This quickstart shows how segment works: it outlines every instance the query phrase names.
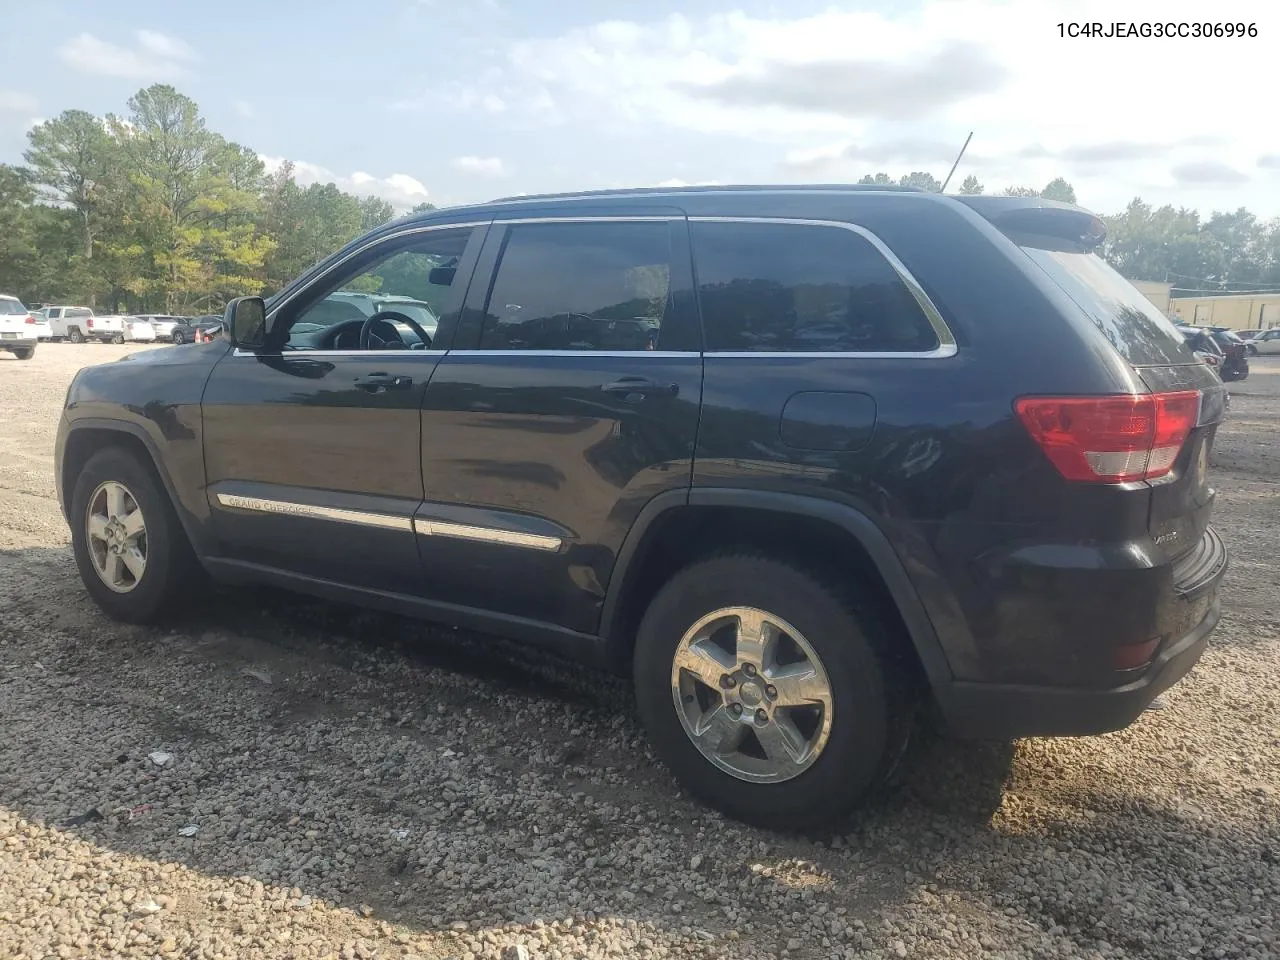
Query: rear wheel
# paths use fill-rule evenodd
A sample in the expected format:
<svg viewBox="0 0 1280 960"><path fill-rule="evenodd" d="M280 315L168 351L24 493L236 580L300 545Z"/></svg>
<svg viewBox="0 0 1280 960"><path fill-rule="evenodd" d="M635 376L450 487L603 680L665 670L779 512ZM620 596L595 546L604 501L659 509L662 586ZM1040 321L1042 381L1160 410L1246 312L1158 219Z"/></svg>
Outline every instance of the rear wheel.
<svg viewBox="0 0 1280 960"><path fill-rule="evenodd" d="M77 327L70 327L68 333L68 339L73 343L85 343L86 339L82 331Z"/></svg>
<svg viewBox="0 0 1280 960"><path fill-rule="evenodd" d="M12 351L16 358L20 360L27 360L32 358L35 352L35 348L33 345L32 347L16 348Z"/></svg>
<svg viewBox="0 0 1280 960"><path fill-rule="evenodd" d="M125 449L110 446L91 457L76 480L71 502L70 519L74 556L88 592L103 610L116 619L136 623L154 622L173 609L199 570L170 500L150 468Z"/></svg>
<svg viewBox="0 0 1280 960"><path fill-rule="evenodd" d="M111 338L111 342L114 344L121 344L125 343L125 337L123 333L115 333Z"/></svg>
<svg viewBox="0 0 1280 960"><path fill-rule="evenodd" d="M176 329L171 333L171 342L174 344L181 344L185 343L186 338L184 333L180 330Z"/></svg>
<svg viewBox="0 0 1280 960"><path fill-rule="evenodd" d="M637 638L634 678L639 709L656 751L683 786L706 803L737 819L776 829L802 829L847 815L886 774L904 747L913 703L893 652L904 637L868 603L789 563L742 554L702 561L676 574L660 591L643 618Z"/></svg>

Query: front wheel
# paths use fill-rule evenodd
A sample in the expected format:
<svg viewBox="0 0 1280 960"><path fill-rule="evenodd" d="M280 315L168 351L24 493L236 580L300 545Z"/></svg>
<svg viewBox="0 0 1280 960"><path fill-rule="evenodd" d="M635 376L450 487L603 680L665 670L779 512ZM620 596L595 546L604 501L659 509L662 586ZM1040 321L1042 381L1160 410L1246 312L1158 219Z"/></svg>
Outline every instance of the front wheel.
<svg viewBox="0 0 1280 960"><path fill-rule="evenodd" d="M197 579L198 566L170 500L151 469L126 450L110 446L91 457L75 482L69 514L73 551L81 577L90 595L109 616L130 623L150 623L162 619Z"/></svg>
<svg viewBox="0 0 1280 960"><path fill-rule="evenodd" d="M123 333L115 333L111 338L111 342L118 345L125 343L125 337Z"/></svg>
<svg viewBox="0 0 1280 960"><path fill-rule="evenodd" d="M657 753L687 790L713 807L737 819L774 829L797 830L834 820L850 812L887 773L901 753L910 724L912 701L898 661L905 638L870 604L789 563L747 555L729 555L700 562L676 574L660 591L641 621L634 657L634 679L639 710Z"/></svg>
<svg viewBox="0 0 1280 960"><path fill-rule="evenodd" d="M183 332L175 329L171 335L171 342L176 345L185 343L186 338Z"/></svg>

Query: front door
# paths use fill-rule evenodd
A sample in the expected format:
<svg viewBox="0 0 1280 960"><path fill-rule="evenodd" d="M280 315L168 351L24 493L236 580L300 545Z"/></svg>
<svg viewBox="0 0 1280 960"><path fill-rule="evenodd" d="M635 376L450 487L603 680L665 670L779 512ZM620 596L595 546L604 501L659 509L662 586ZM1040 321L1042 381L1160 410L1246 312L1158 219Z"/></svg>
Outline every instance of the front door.
<svg viewBox="0 0 1280 960"><path fill-rule="evenodd" d="M222 558L344 584L401 593L418 593L421 573L412 519L421 502L420 408L483 238L484 226L409 226L347 254L309 283L285 295L269 316L269 348L251 353L236 350L216 365L203 397L204 442L209 504Z"/></svg>
<svg viewBox="0 0 1280 960"><path fill-rule="evenodd" d="M643 504L664 491L689 488L702 382L700 339L694 308L686 220L681 212L663 208L641 216L499 221L492 225L479 261L454 349L442 360L427 391L423 415L424 502L416 522L427 585L434 599L587 633L595 631L617 552Z"/></svg>

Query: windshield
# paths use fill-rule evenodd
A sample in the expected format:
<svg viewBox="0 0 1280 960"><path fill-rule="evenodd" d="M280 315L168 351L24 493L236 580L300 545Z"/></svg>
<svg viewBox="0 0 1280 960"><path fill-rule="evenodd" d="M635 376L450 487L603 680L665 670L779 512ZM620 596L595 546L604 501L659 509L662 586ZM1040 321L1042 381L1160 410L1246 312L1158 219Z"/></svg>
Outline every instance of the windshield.
<svg viewBox="0 0 1280 960"><path fill-rule="evenodd" d="M0 315L26 315L28 312L24 305L19 300L10 298L0 298Z"/></svg>
<svg viewBox="0 0 1280 960"><path fill-rule="evenodd" d="M1175 325L1132 285L1095 253L1055 249L1022 241L1022 248L1082 310L1122 356L1134 366L1194 363Z"/></svg>

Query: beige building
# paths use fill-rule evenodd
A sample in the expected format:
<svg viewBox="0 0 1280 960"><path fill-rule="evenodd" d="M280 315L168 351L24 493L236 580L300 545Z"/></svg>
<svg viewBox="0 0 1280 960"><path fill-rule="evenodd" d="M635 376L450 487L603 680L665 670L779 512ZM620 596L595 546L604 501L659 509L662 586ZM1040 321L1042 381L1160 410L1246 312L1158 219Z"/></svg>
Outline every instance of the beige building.
<svg viewBox="0 0 1280 960"><path fill-rule="evenodd" d="M1280 327L1280 293L1272 294L1247 294L1201 297L1175 298L1170 301L1171 310L1176 317L1187 324L1207 326L1220 326L1235 330L1254 329L1268 329Z"/></svg>
<svg viewBox="0 0 1280 960"><path fill-rule="evenodd" d="M1163 314L1168 315L1170 310L1170 299L1172 284L1164 282L1139 280L1131 281L1132 285L1151 301Z"/></svg>

